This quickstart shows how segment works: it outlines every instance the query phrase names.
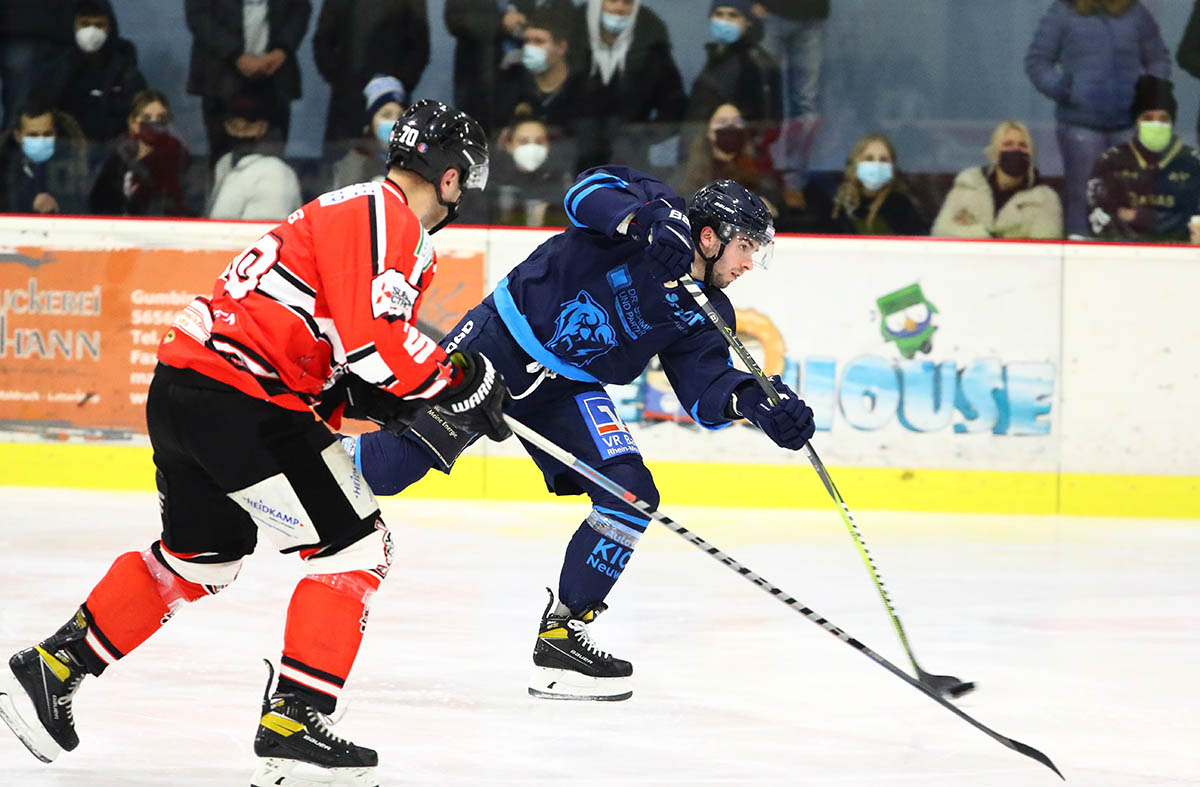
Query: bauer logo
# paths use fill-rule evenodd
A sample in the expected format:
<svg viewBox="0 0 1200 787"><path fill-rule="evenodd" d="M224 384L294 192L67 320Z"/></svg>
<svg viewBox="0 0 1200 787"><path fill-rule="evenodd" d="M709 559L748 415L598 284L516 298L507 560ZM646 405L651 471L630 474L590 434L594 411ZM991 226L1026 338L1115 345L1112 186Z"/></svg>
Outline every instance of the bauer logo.
<svg viewBox="0 0 1200 787"><path fill-rule="evenodd" d="M617 413L616 407L610 398L604 392L590 392L577 395L576 399L585 423L599 452L601 459L608 459L627 454L640 453L628 428Z"/></svg>

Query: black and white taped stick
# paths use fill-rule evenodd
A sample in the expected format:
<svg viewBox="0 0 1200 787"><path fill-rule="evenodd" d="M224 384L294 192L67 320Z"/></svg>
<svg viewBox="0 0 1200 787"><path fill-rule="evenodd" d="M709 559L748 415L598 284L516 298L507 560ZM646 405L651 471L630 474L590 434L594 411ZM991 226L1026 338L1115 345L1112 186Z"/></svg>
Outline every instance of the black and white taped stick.
<svg viewBox="0 0 1200 787"><path fill-rule="evenodd" d="M844 522L866 566L905 651L920 681L938 693L958 698L974 690L975 682L965 682L953 676L928 673L918 664L900 620L870 553L845 502L812 445L810 441L803 446L806 454L827 492L838 508ZM680 280L683 285L756 379L773 405L780 404L779 394L745 347L716 310L691 276L685 274Z"/></svg>
<svg viewBox="0 0 1200 787"><path fill-rule="evenodd" d="M505 421L519 437L553 457L567 467L622 501L639 513L657 521L784 604L853 648L1003 745L1035 760L1049 768L1066 781L1061 773L1047 756L1033 747L1002 735L979 722L942 697L938 692L910 675L773 584L702 538L660 512L655 508L550 440L506 414Z"/></svg>

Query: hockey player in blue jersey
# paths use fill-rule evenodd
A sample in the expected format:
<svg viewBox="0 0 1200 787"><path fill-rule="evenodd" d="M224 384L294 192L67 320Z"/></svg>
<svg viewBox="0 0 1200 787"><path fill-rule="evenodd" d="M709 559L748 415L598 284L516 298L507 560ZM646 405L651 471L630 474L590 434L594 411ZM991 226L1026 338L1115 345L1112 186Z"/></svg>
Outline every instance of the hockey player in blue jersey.
<svg viewBox="0 0 1200 787"><path fill-rule="evenodd" d="M633 382L656 354L679 401L701 427L719 429L745 417L781 447L798 451L814 433L812 412L791 389L775 380L783 402L773 408L752 376L732 367L726 342L676 280L690 272L729 326L735 324L734 310L722 290L758 263L765 265L773 251L773 226L763 201L737 183L722 179L698 190L688 207L668 186L646 174L625 167L607 166L582 172L563 201L572 226L545 242L513 269L480 304L468 312L442 342L447 351L470 348L489 357L515 398L507 413L530 424L653 506L660 498L639 449L603 386ZM594 506L568 543L558 586L544 612L533 656L535 667L529 693L546 698L620 700L631 696L632 665L596 647L588 630L650 521L607 493L582 480L552 458L526 444L550 491L558 495L588 494ZM343 440L376 494L397 494L433 468L449 473L456 458L478 436L454 428L430 409L400 435L386 429Z"/></svg>

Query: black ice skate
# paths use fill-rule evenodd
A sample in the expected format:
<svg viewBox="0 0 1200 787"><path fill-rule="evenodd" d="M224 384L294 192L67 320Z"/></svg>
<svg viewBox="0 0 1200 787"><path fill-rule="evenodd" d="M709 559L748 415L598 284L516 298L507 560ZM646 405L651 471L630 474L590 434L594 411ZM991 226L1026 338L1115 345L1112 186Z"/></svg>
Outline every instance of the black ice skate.
<svg viewBox="0 0 1200 787"><path fill-rule="evenodd" d="M86 635L87 623L81 610L51 637L32 647L16 653L9 661L9 671L0 678L0 716L33 754L44 762L52 762L62 751L75 749L79 742L73 723L72 698L87 673L83 665L69 649L71 643L82 641Z"/></svg>
<svg viewBox="0 0 1200 787"><path fill-rule="evenodd" d="M267 662L271 672L264 695L263 712L255 739L254 750L260 761L251 782L252 787L309 787L313 785L342 785L346 787L379 787L374 771L379 759L374 750L358 746L331 733L329 720L305 700L295 695L278 693L268 696L274 677L273 667Z"/></svg>
<svg viewBox="0 0 1200 787"><path fill-rule="evenodd" d="M535 666L529 689L530 695L550 699L616 701L628 699L632 694L632 665L598 648L591 639L588 626L608 606L600 602L574 616L562 602L556 602L553 592L547 588L550 599L544 612L533 656Z"/></svg>

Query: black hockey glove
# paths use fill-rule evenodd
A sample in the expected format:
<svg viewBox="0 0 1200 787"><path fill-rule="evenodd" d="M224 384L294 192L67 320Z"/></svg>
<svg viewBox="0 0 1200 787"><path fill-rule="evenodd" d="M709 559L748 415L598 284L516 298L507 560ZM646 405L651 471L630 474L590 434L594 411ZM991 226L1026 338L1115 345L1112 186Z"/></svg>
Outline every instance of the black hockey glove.
<svg viewBox="0 0 1200 787"><path fill-rule="evenodd" d="M731 408L735 414L742 416L758 427L778 446L791 450L800 450L815 433L814 413L777 375L769 379L783 401L773 407L758 382L750 382L742 385L734 393L731 403Z"/></svg>
<svg viewBox="0 0 1200 787"><path fill-rule="evenodd" d="M428 405L424 402L407 401L385 391L351 373L346 373L329 389L322 394L312 409L326 421L343 403L342 418L371 421L396 434L402 434L422 410Z"/></svg>
<svg viewBox="0 0 1200 787"><path fill-rule="evenodd" d="M673 205L663 197L642 205L635 213L627 231L629 236L636 240L649 244L648 257L661 266L670 279L678 279L691 272L694 255L690 224L682 208Z"/></svg>
<svg viewBox="0 0 1200 787"><path fill-rule="evenodd" d="M473 350L460 350L451 354L449 359L462 376L457 384L441 393L433 402L437 410L448 423L456 428L484 434L490 438L499 441L508 438L513 433L503 419L503 410L514 401L501 376L487 357Z"/></svg>

